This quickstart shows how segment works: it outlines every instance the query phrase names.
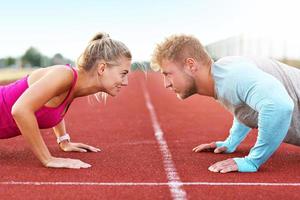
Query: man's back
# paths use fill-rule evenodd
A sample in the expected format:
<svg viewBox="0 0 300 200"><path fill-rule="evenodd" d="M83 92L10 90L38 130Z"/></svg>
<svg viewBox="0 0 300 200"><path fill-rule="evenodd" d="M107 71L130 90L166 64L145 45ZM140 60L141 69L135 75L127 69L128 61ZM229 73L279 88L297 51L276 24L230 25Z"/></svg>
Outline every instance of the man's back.
<svg viewBox="0 0 300 200"><path fill-rule="evenodd" d="M258 112L253 109L247 104L239 102L239 94L235 91L238 87L242 87L238 82L235 88L231 83L239 80L246 79L252 76L260 77L260 79L267 79L269 74L270 75L279 81L284 87L288 94L292 99L294 103L294 108L292 120L288 133L284 140L284 142L300 146L300 104L300 70L296 68L289 66L272 59L262 58L241 57L234 56L230 57L225 57L214 63L212 71L216 83L217 99L219 101L231 112L232 112L237 119L244 124L252 128L258 128ZM279 88L274 85L273 91Z"/></svg>

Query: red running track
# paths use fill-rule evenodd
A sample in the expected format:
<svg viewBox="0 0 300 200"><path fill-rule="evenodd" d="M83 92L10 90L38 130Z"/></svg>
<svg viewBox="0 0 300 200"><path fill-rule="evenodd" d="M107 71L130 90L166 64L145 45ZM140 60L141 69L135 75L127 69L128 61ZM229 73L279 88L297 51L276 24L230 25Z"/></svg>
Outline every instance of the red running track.
<svg viewBox="0 0 300 200"><path fill-rule="evenodd" d="M230 127L232 118L228 112L210 98L194 96L184 101L178 100L174 94L163 88L162 76L154 73L148 73L146 77L143 73L132 73L129 82L129 86L123 89L117 97L108 99L106 105L97 103L89 104L86 97L74 101L67 116L67 128L73 140L90 144L102 149L102 153L66 153L59 150L53 133L49 130L43 130L43 136L51 152L55 156L77 158L92 164L93 168L80 170L58 169L48 169L43 167L30 151L21 136L13 139L1 140L0 145L0 199L117 199L176 199L176 193L178 189L186 194L177 198L178 199L300 199L300 168L298 168L300 160L300 148L282 143L280 148L264 166L256 173L240 173L218 174L210 172L206 169L213 163L227 158L246 155L249 150L254 143L257 134L254 130L234 154L192 153L192 148L201 143L224 139ZM170 156L160 150L163 142L159 142L154 132L152 121L145 99L145 91L148 91L160 127L169 152ZM171 189L172 173L177 175L179 179L177 183L180 187ZM175 172L166 171L166 158L173 163L171 167Z"/></svg>

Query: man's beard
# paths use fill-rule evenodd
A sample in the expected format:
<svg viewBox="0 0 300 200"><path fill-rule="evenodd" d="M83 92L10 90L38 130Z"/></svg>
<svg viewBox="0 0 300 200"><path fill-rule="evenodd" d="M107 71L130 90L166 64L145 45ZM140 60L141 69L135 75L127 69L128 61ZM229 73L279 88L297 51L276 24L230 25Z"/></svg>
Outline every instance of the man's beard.
<svg viewBox="0 0 300 200"><path fill-rule="evenodd" d="M185 90L180 93L177 93L177 97L182 100L187 98L196 93L197 93L197 89L195 81L193 78L186 74L185 73L187 85Z"/></svg>

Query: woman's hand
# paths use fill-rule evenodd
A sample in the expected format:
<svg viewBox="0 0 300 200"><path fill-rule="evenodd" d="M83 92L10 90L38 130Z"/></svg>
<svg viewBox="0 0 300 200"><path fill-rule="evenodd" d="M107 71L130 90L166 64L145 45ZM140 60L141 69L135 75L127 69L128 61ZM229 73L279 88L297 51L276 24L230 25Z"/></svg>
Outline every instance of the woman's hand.
<svg viewBox="0 0 300 200"><path fill-rule="evenodd" d="M218 147L217 148L216 142L212 142L208 144L201 144L193 149L192 151L194 152L209 151L213 151L215 153L225 153L227 149L228 148L224 146Z"/></svg>
<svg viewBox="0 0 300 200"><path fill-rule="evenodd" d="M98 148L96 148L92 146L80 143L75 143L67 141L62 141L59 145L62 150L66 152L73 152L71 151L78 152L85 152L89 151L93 152L97 152L102 151Z"/></svg>
<svg viewBox="0 0 300 200"><path fill-rule="evenodd" d="M51 159L46 163L45 164L46 167L53 168L69 168L74 169L87 168L91 167L91 165L83 162L81 160L75 159L65 158L61 158L51 157Z"/></svg>

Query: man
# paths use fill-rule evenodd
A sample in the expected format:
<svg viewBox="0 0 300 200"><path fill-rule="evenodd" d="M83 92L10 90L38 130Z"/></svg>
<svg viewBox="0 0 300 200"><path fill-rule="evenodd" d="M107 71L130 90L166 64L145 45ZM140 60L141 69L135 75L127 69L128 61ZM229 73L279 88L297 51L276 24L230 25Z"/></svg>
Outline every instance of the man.
<svg viewBox="0 0 300 200"><path fill-rule="evenodd" d="M165 79L165 87L173 90L181 100L195 94L203 95L212 97L225 106L234 116L233 124L226 140L199 145L192 150L195 152L200 152L204 150L213 148L215 153L232 153L243 140L252 128L258 128L258 137L248 156L241 158L237 158L229 159L216 163L209 167L209 171L224 173L235 171L244 172L256 172L259 168L274 152L278 148L282 141L292 144L300 146L300 70L271 59L239 57L226 57L221 59L214 63L201 44L195 37L184 35L174 35L169 37L157 46L154 52L151 65L154 70L160 69Z"/></svg>

